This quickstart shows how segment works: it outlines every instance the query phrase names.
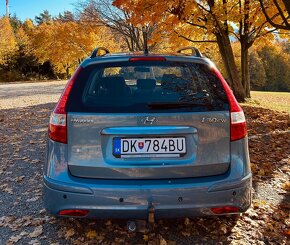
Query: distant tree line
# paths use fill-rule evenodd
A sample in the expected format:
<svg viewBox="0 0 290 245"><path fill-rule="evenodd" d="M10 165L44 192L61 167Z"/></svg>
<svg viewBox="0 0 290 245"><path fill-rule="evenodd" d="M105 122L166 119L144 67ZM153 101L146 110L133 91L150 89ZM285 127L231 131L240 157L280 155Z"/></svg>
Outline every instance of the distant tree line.
<svg viewBox="0 0 290 245"><path fill-rule="evenodd" d="M87 57L95 47L107 45L112 49L117 51L120 46L109 28L92 23L87 23L82 15L77 16L68 11L61 13L56 17L52 17L49 12L45 10L33 20L29 19L21 22L15 15L9 18L5 17L0 18L0 81L7 81L49 79L68 79L83 59Z"/></svg>
<svg viewBox="0 0 290 245"><path fill-rule="evenodd" d="M252 90L273 91L290 91L290 46L289 42L276 42L276 43L262 47L254 48L250 53L250 57L249 61L250 67L250 72L251 86Z"/></svg>

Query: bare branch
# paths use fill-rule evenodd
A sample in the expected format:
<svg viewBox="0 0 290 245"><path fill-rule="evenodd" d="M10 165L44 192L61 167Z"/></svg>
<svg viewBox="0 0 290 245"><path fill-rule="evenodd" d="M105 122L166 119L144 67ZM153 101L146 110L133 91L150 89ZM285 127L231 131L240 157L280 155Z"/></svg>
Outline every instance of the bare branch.
<svg viewBox="0 0 290 245"><path fill-rule="evenodd" d="M173 31L177 34L177 36L182 38L188 41L195 43L215 43L218 41L214 40L193 40L181 34L180 35L177 31Z"/></svg>
<svg viewBox="0 0 290 245"><path fill-rule="evenodd" d="M289 14L290 14L288 11L288 18L287 16L286 21L283 12L281 18L285 21L282 24L278 24L274 22L274 21L268 14L266 10L266 7L263 1L264 0L259 0L262 11L268 22L274 27L278 29L289 30L290 30L290 22L288 22L289 18ZM284 4L286 3L283 0ZM288 10L288 8L286 9Z"/></svg>

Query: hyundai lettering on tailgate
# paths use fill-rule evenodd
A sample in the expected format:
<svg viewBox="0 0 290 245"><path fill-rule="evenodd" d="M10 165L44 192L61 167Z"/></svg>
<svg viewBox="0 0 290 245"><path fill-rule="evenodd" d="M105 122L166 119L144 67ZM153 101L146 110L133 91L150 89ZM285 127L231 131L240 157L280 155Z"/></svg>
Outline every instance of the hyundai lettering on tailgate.
<svg viewBox="0 0 290 245"><path fill-rule="evenodd" d="M113 155L118 158L123 157L121 158L144 157L179 157L183 156L186 152L186 144L185 137L168 137L164 138L113 138Z"/></svg>

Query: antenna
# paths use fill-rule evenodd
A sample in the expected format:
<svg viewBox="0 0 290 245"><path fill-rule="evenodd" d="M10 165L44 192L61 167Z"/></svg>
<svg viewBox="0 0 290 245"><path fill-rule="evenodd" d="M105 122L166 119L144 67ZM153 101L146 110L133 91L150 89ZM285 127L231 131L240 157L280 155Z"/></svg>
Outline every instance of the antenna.
<svg viewBox="0 0 290 245"><path fill-rule="evenodd" d="M143 27L142 29L143 34L144 46L144 55L148 56L147 55L149 54L148 45L147 32L143 30L145 29Z"/></svg>

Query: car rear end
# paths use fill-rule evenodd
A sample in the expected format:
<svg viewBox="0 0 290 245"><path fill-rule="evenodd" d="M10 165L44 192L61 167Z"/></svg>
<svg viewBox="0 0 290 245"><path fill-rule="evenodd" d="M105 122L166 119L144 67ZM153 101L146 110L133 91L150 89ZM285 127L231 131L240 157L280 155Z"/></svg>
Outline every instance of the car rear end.
<svg viewBox="0 0 290 245"><path fill-rule="evenodd" d="M248 151L246 126L244 114L222 76L208 59L179 56L119 56L107 55L84 61L70 80L50 119L47 162L44 171L44 202L47 210L54 215L105 218L137 218L146 219L153 209L156 218L183 217L237 213L245 211L251 204L251 176Z"/></svg>

